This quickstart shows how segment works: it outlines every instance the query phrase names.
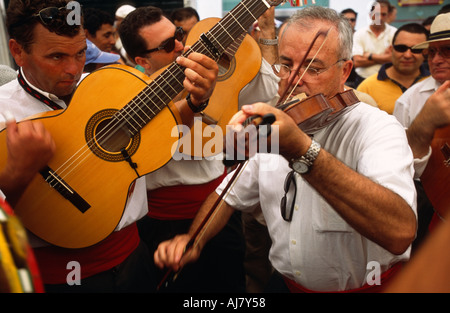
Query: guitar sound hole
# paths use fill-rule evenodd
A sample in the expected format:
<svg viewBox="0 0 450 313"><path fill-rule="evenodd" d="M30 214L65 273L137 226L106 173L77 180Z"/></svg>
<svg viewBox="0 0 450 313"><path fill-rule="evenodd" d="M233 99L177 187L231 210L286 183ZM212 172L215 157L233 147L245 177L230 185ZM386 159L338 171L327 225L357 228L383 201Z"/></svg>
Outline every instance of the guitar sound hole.
<svg viewBox="0 0 450 313"><path fill-rule="evenodd" d="M104 120L98 124L94 135L97 142L105 151L112 153L119 153L124 147L125 149L130 145L131 139L128 130L125 126L119 128L119 127L112 126L109 124L113 124L109 118L108 120Z"/></svg>
<svg viewBox="0 0 450 313"><path fill-rule="evenodd" d="M227 79L232 76L235 70L236 66L236 61L234 57L230 58L227 54L223 54L219 61L218 62L219 71L217 79L219 81L223 81Z"/></svg>
<svg viewBox="0 0 450 313"><path fill-rule="evenodd" d="M120 126L113 117L117 110L113 109L105 109L94 114L88 122L85 131L85 136L86 142L91 151L98 157L107 161L116 162L125 161L122 149L125 149L128 156L132 156L138 149L141 137L139 131L134 135L131 134L128 129L126 124L120 123Z"/></svg>

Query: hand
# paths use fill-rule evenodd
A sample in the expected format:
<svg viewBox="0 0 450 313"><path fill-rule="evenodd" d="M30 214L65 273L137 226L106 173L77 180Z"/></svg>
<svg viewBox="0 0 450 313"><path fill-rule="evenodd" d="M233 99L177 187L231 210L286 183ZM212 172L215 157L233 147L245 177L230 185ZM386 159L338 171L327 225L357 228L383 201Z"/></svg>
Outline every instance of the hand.
<svg viewBox="0 0 450 313"><path fill-rule="evenodd" d="M310 137L303 132L287 114L265 103L254 103L256 104L242 106L241 111L237 112L230 120L229 125L238 131L242 128L241 124L245 122L245 120L251 116L256 115L263 116L270 113L274 114L277 120L272 125L272 132L269 141L276 140L278 141L275 143L268 142L268 146L273 146L274 144L278 144L279 154L283 155L288 160L304 155L308 149L311 143Z"/></svg>
<svg viewBox="0 0 450 313"><path fill-rule="evenodd" d="M183 81L183 85L187 92L191 94L191 100L194 105L198 105L207 101L212 94L216 83L218 72L218 66L216 62L210 58L200 53L192 52L186 57L181 56L177 58L177 63L185 68L185 80ZM189 50L189 47L185 48Z"/></svg>
<svg viewBox="0 0 450 313"><path fill-rule="evenodd" d="M450 81L446 81L440 86L436 92L429 97L424 106L420 114L425 117L429 124L433 129L433 133L435 129L440 128L446 126L450 124Z"/></svg>
<svg viewBox="0 0 450 313"><path fill-rule="evenodd" d="M156 266L162 269L165 268L169 268L175 272L179 271L182 267L188 263L193 262L197 260L200 254L200 250L197 245L185 251L186 247L190 240L190 236L186 234L182 235L178 235L172 239L161 243L160 244L154 254L154 259Z"/></svg>
<svg viewBox="0 0 450 313"><path fill-rule="evenodd" d="M46 165L53 155L55 150L55 144L49 132L44 127L42 123L30 121L24 121L18 124L13 120L6 121L7 148L8 152L7 163L5 169L10 175L11 179L20 179L32 177L42 168Z"/></svg>

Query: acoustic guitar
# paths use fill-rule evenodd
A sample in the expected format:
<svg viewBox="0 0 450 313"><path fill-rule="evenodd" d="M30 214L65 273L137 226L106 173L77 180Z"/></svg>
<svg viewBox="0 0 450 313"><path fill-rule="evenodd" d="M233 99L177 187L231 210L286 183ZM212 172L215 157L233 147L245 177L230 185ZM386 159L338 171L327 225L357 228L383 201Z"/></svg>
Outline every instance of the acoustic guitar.
<svg viewBox="0 0 450 313"><path fill-rule="evenodd" d="M431 145L432 153L425 170L420 178L421 180L426 194L434 208L435 211L439 216L442 219L450 213L450 126L449 126L436 130Z"/></svg>
<svg viewBox="0 0 450 313"><path fill-rule="evenodd" d="M215 88L213 94L211 95L208 107L200 114L195 118L193 126L188 133L183 133L179 143L179 152L194 157L210 157L223 152L223 136L226 130L226 125L234 114L239 110L238 105L239 95L243 87L249 83L258 74L262 61L261 50L256 42L250 35L243 33L240 37L227 48L218 62L219 72ZM201 21L194 26L189 33L186 44L190 45L192 40L197 40L205 30L209 30L221 20L217 18L208 18Z"/></svg>
<svg viewBox="0 0 450 313"><path fill-rule="evenodd" d="M50 244L67 248L81 248L96 244L113 232L122 217L126 202L137 178L154 171L166 164L172 158L172 149L180 137L173 134L180 119L173 107L172 101L183 89L184 69L174 62L150 81L138 71L126 66L112 66L103 68L90 74L79 84L67 109L63 111L56 111L33 117L40 120L52 135L58 148L56 153L46 168L42 169L34 178L15 207L15 211L27 229ZM245 33L252 23L270 7L285 1L243 0L229 12L210 30L202 35L186 54L193 51L205 54L218 61L227 47ZM6 164L6 149L0 149L0 168ZM5 147L6 137L4 130L0 135L0 141Z"/></svg>

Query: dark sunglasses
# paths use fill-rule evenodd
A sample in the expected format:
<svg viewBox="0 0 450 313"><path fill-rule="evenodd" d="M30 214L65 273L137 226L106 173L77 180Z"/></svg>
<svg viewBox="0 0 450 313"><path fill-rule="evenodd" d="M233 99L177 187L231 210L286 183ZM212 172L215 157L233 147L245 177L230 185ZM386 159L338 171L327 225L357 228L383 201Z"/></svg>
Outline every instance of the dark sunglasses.
<svg viewBox="0 0 450 313"><path fill-rule="evenodd" d="M284 184L284 188L285 194L281 200L280 206L282 218L286 221L290 222L292 219L295 204L297 189L296 181L295 177L295 173L296 172L292 171L287 174ZM291 184L293 185L294 189L293 197L288 202L288 194L291 188Z"/></svg>
<svg viewBox="0 0 450 313"><path fill-rule="evenodd" d="M356 20L356 18L345 18L350 22L355 22Z"/></svg>
<svg viewBox="0 0 450 313"><path fill-rule="evenodd" d="M147 50L144 51L143 54L147 54L158 51L163 50L164 50L168 53L172 52L174 50L175 46L175 40L182 41L185 33L181 27L177 27L174 36L164 41L161 45L156 48L151 49Z"/></svg>
<svg viewBox="0 0 450 313"><path fill-rule="evenodd" d="M67 8L65 7L59 7L61 8L55 7L49 7L41 10L37 13L32 16L35 17L39 17L42 23L46 25L50 25L56 21L61 16L60 12L63 10L67 10Z"/></svg>
<svg viewBox="0 0 450 313"><path fill-rule="evenodd" d="M446 58L450 58L450 46L441 46L443 47L435 48L433 47L426 49L423 50L423 55L432 59L432 57L433 59L438 52L442 57Z"/></svg>
<svg viewBox="0 0 450 313"><path fill-rule="evenodd" d="M393 47L395 51L402 53L406 52L407 50L411 50L411 52L415 54L419 54L423 52L423 49L413 49L413 48L406 45L401 44L399 45L394 45Z"/></svg>

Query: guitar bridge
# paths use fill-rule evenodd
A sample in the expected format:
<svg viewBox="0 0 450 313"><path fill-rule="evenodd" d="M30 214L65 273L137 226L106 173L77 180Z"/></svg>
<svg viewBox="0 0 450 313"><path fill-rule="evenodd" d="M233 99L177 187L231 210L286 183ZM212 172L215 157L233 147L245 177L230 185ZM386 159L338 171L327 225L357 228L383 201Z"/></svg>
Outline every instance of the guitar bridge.
<svg viewBox="0 0 450 313"><path fill-rule="evenodd" d="M72 203L80 212L85 213L91 206L74 190L60 177L53 170L47 166L42 171L41 169L40 173L46 182L61 195L66 199Z"/></svg>

